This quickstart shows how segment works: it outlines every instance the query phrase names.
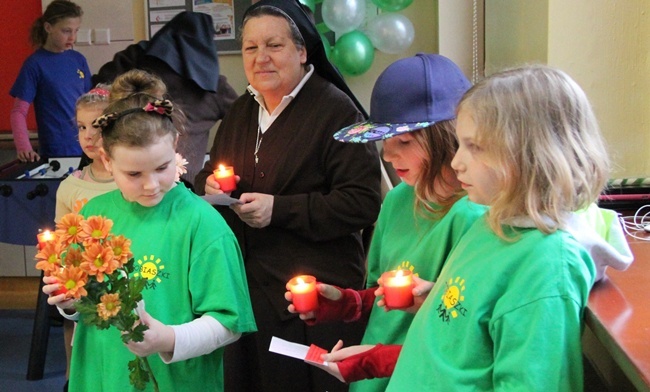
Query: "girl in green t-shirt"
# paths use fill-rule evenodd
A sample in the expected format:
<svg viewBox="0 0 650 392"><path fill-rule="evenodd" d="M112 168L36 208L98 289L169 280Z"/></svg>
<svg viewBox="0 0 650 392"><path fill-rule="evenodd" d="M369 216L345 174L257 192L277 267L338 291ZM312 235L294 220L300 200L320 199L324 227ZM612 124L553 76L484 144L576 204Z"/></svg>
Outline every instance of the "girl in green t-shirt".
<svg viewBox="0 0 650 392"><path fill-rule="evenodd" d="M160 390L223 390L223 362L224 346L235 341L243 334L256 331L240 250L234 235L219 213L211 206L179 182L176 148L180 124L172 103L144 93L136 93L111 103L92 124L102 128L102 143L101 158L108 171L112 174L118 189L93 198L79 212L86 217L100 215L113 221L112 232L130 239L136 275L146 279L142 308L139 312L140 321L148 326L142 341L122 343L120 331L113 327L101 330L83 320L78 321L74 339L69 387L70 391L106 390L115 391L135 390L129 379L128 364L135 355L147 358ZM49 295L48 303L74 310L74 300L65 300L63 295ZM43 292L53 294L61 284L45 276ZM146 387L150 391L153 387L150 382Z"/></svg>
<svg viewBox="0 0 650 392"><path fill-rule="evenodd" d="M360 291L339 288L323 283L318 284L321 305L317 311L299 315L309 324L323 323L331 320L368 321L362 345L386 344L402 345L416 308L422 303L431 284L418 278L435 281L449 252L478 217L484 213L485 208L467 200L450 164L458 145L455 135L455 108L462 95L471 85L458 67L443 55L419 54L392 63L378 78L372 93L370 120L344 128L333 136L338 140L354 144L383 140L383 158L392 165L402 182L386 195L374 230L367 261L367 289ZM421 284L416 288L415 305L408 311L384 311L380 287L376 298L377 283L382 273L400 268L410 270ZM389 379L359 380L366 377L364 373L355 375L346 374L343 380L351 383L350 391L384 391ZM293 305L289 305L289 312L295 312Z"/></svg>

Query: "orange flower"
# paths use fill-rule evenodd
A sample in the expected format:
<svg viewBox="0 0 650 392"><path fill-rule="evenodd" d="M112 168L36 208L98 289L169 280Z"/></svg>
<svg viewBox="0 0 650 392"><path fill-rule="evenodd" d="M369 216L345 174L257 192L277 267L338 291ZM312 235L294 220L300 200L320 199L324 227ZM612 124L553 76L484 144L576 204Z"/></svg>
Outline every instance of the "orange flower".
<svg viewBox="0 0 650 392"><path fill-rule="evenodd" d="M82 233L81 224L83 220L83 216L75 213L69 213L64 216L56 226L57 228L56 233L57 237L56 241L61 243L63 248L72 243L80 243L81 241L80 234Z"/></svg>
<svg viewBox="0 0 650 392"><path fill-rule="evenodd" d="M81 223L82 231L79 236L82 238L84 246L88 246L91 244L100 242L107 239L113 224L112 220L104 218L100 216L92 216Z"/></svg>
<svg viewBox="0 0 650 392"><path fill-rule="evenodd" d="M118 260L120 267L131 259L133 255L131 251L130 252L131 241L123 236L119 235L111 238L109 245L113 251L114 257Z"/></svg>
<svg viewBox="0 0 650 392"><path fill-rule="evenodd" d="M43 271L45 276L50 276L54 272L58 271L61 267L61 244L57 241L48 241L44 246L35 256L38 261L36 265L36 268Z"/></svg>
<svg viewBox="0 0 650 392"><path fill-rule="evenodd" d="M66 268L71 266L78 267L79 267L81 263L83 260L81 251L79 248L75 248L69 247L64 258L64 263L66 267Z"/></svg>
<svg viewBox="0 0 650 392"><path fill-rule="evenodd" d="M84 287L88 278L87 274L78 267L69 266L60 270L57 274L54 274L66 290L66 299L73 298L79 299L80 298L87 295L87 291Z"/></svg>
<svg viewBox="0 0 650 392"><path fill-rule="evenodd" d="M121 302L119 299L119 293L113 294L105 294L101 296L100 301L101 301L97 306L97 313L103 320L107 320L112 317L118 314L121 308Z"/></svg>
<svg viewBox="0 0 650 392"><path fill-rule="evenodd" d="M83 261L79 266L89 275L96 275L97 282L102 282L104 279L104 274L112 274L119 266L117 260L114 258L113 251L109 246L105 247L97 243L96 244L92 244L82 253Z"/></svg>

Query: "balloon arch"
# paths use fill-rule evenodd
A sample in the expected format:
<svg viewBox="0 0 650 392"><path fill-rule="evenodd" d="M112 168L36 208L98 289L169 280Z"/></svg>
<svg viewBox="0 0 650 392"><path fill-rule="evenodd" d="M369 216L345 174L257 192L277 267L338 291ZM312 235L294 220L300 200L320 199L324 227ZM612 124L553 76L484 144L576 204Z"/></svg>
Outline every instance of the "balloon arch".
<svg viewBox="0 0 650 392"><path fill-rule="evenodd" d="M410 5L414 0L371 0L383 12L366 20L366 2L370 0L299 0L315 13L317 3L321 3L320 11L323 22L317 24L322 39L329 59L335 64L342 73L353 76L360 75L369 70L374 60L374 49L390 54L396 54L404 51L412 44L415 33L413 25L409 19L403 15L397 13ZM337 37L336 42L332 46L326 34L331 31Z"/></svg>

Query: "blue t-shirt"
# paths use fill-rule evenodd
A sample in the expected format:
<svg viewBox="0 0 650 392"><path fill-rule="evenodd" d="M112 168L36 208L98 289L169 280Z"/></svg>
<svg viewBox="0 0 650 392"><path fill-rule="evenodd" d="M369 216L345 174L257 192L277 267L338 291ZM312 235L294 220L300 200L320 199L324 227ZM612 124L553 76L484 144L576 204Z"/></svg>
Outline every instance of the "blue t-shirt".
<svg viewBox="0 0 650 392"><path fill-rule="evenodd" d="M11 96L34 104L38 129L39 147L39 154L44 157L81 156L82 151L78 139L78 132L75 119L75 104L77 99L91 88L91 74L85 56L73 50L69 50L59 53L51 52L41 48L26 59L13 86L10 91Z"/></svg>

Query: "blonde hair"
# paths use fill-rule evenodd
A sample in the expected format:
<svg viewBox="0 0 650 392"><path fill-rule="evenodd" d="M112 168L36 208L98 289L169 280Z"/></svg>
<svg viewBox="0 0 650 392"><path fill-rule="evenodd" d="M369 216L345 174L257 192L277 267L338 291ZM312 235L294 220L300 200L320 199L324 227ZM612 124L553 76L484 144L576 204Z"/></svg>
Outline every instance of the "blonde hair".
<svg viewBox="0 0 650 392"><path fill-rule="evenodd" d="M455 133L455 120L447 120L438 122L428 127L412 132L415 141L425 153L423 168L414 187L416 196L415 209L417 213L437 219L441 218L463 194L461 189L447 181L447 173L453 174L451 167L451 162L458 147L458 143ZM436 189L441 185L454 190L453 194L449 195ZM436 209L431 203L436 203L440 207Z"/></svg>
<svg viewBox="0 0 650 392"><path fill-rule="evenodd" d="M167 87L160 77L146 71L139 69L132 69L116 77L111 86L110 102L114 102L120 100L137 93L144 93L155 97L162 100L167 92Z"/></svg>
<svg viewBox="0 0 650 392"><path fill-rule="evenodd" d="M502 225L517 216L526 216L532 219L536 227L544 233L550 233L561 227L568 212L585 208L596 200L606 183L609 170L609 160L594 113L584 92L572 78L562 71L541 65L532 65L500 72L478 83L465 94L458 107L458 111L471 115L477 127L477 144L486 150L486 164L494 168L499 179L500 191L491 203L487 217L490 227L502 238L506 239Z"/></svg>

